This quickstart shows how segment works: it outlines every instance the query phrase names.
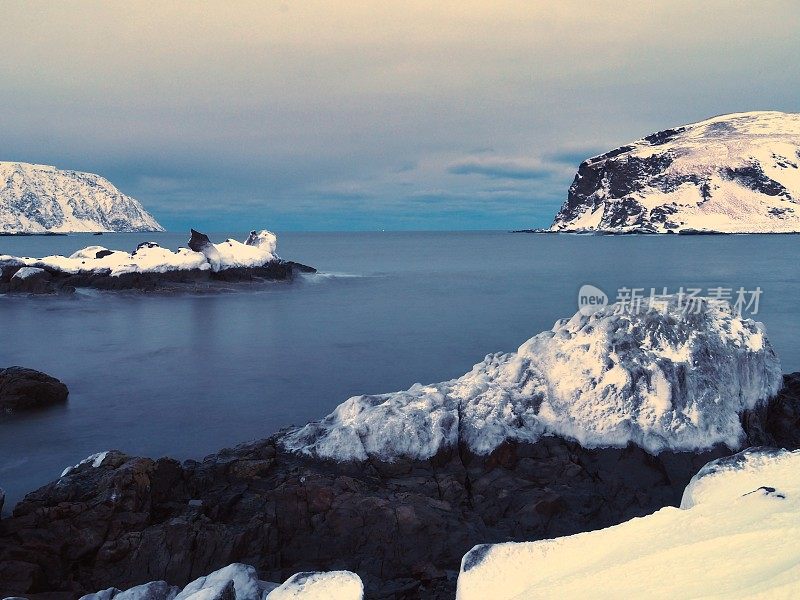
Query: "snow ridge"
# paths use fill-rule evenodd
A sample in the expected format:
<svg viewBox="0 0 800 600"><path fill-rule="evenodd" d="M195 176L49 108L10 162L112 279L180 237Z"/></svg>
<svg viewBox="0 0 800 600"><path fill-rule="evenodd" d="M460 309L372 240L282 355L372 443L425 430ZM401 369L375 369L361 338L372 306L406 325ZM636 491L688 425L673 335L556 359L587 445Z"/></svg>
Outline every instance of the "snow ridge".
<svg viewBox="0 0 800 600"><path fill-rule="evenodd" d="M14 233L38 233L163 231L163 227L146 211L138 201L122 193L106 179L98 175L70 170L61 170L51 166L14 162L0 162L0 231Z"/></svg>
<svg viewBox="0 0 800 600"><path fill-rule="evenodd" d="M659 309L625 312L621 304L611 305L589 316L578 314L527 340L516 352L491 354L458 379L430 385L416 384L404 392L351 397L325 418L284 434L280 442L290 451L341 461L428 459L443 449L463 443L476 454L487 455L507 440L535 443L541 436L556 435L577 441L585 447L624 447L631 442L656 455L662 450L693 451L724 444L736 450L744 437L739 414L776 395L782 384L781 367L761 324L735 315L727 303L703 299L691 313L674 298Z"/></svg>
<svg viewBox="0 0 800 600"><path fill-rule="evenodd" d="M771 111L760 111L725 115L655 133L583 162L570 188L568 197L553 221L551 231L666 232L712 231L738 233L800 232L800 114Z"/></svg>

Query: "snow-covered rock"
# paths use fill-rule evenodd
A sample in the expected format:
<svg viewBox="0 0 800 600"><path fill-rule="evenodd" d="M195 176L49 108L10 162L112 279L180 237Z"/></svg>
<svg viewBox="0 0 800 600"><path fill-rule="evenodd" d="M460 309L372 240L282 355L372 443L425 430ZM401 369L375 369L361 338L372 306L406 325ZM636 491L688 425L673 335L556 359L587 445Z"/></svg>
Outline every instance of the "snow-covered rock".
<svg viewBox="0 0 800 600"><path fill-rule="evenodd" d="M116 250L110 250L102 246L90 246L77 251L68 257L56 255L39 258L18 257L0 254L0 268L23 267L17 273L23 271L25 276L33 273L30 269L42 269L69 274L92 273L106 273L113 277L131 273L161 273L196 270L218 272L228 269L261 267L279 259L275 252L277 243L275 234L265 231L252 232L244 244L231 239L218 244L212 244L205 235L206 242L199 251L188 248L180 248L174 252L153 242L143 242L132 253Z"/></svg>
<svg viewBox="0 0 800 600"><path fill-rule="evenodd" d="M554 231L599 231L622 232L712 231L738 233L800 232L800 113L764 112L729 114L659 132L582 162L566 199L550 228Z"/></svg>
<svg viewBox="0 0 800 600"><path fill-rule="evenodd" d="M170 586L166 581L154 581L148 583L136 586L114 596L114 600L173 600L181 588L174 586Z"/></svg>
<svg viewBox="0 0 800 600"><path fill-rule="evenodd" d="M546 434L576 440L585 447L623 447L632 442L654 454L663 450L694 451L722 444L738 450L743 437L739 414L774 396L782 384L781 367L761 324L735 315L728 304L702 299L690 310L674 297L653 310L625 311L622 304L611 305L588 316L580 313L523 343L516 352L491 354L460 379L429 385L416 384L404 392L351 397L322 420L288 432L280 441L288 450L324 458L361 461L371 457L390 462L398 458L428 459L443 449L461 443L477 454L488 454L508 439L533 443Z"/></svg>
<svg viewBox="0 0 800 600"><path fill-rule="evenodd" d="M94 174L68 170L61 170L51 166L14 162L0 162L0 231L17 233L131 231L163 231L162 227L142 206L138 201L122 193L106 179Z"/></svg>
<svg viewBox="0 0 800 600"><path fill-rule="evenodd" d="M208 575L201 577L190 583L176 596L174 600L261 600L264 594L266 584L258 579L256 569L249 565L238 563L233 563ZM232 591L234 596L227 598L227 591Z"/></svg>
<svg viewBox="0 0 800 600"><path fill-rule="evenodd" d="M800 592L800 546L796 542L800 533L800 451L753 449L708 465L692 480L684 496L684 509L668 507L646 517L634 519L614 527L566 537L527 543L507 543L477 546L464 556L458 581L457 600L529 600L539 598L752 598L796 598Z"/></svg>
<svg viewBox="0 0 800 600"><path fill-rule="evenodd" d="M79 600L292 600L363 600L363 585L358 575L349 571L305 572L295 574L281 585L260 580L254 567L240 563L233 563L208 575L196 579L181 590L163 581L155 581L137 586L124 591L112 587L83 597Z"/></svg>
<svg viewBox="0 0 800 600"><path fill-rule="evenodd" d="M295 574L284 583L266 596L265 600L363 600L363 584L358 575L349 571L332 571L330 572L305 572Z"/></svg>

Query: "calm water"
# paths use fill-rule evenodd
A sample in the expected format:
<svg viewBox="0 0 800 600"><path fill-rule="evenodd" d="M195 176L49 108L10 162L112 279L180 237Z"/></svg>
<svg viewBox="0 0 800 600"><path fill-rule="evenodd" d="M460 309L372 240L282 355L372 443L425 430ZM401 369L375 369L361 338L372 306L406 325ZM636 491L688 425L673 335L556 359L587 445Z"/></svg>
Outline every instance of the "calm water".
<svg viewBox="0 0 800 600"><path fill-rule="evenodd" d="M590 282L614 296L618 287L728 287L763 288L759 313L787 371L800 369L800 293L797 236L619 237L543 236L494 232L461 233L291 233L278 236L280 255L312 265L331 275L311 277L292 284L269 284L256 291L204 295L78 295L67 298L0 298L0 366L21 365L43 370L65 381L72 392L67 405L30 414L0 416L0 484L8 493L6 511L25 493L57 477L62 469L97 451L114 448L133 454L199 458L223 447L270 434L281 427L321 417L352 394L394 391L418 382L440 381L462 374L489 352L511 350L558 319L575 313L577 289ZM144 239L140 233L99 236L0 238L0 253L37 256L70 252L90 244L130 250ZM186 234L151 234L146 237L173 248L186 242Z"/></svg>

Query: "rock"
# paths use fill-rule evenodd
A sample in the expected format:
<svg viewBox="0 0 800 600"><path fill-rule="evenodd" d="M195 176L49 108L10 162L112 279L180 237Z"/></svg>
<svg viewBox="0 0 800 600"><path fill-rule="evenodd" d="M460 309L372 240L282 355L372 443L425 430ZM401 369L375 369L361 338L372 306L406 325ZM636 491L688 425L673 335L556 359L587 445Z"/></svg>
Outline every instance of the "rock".
<svg viewBox="0 0 800 600"><path fill-rule="evenodd" d="M43 407L65 402L68 396L68 389L61 381L36 370L20 367L10 367L5 369L0 369L0 409L9 412Z"/></svg>
<svg viewBox="0 0 800 600"><path fill-rule="evenodd" d="M82 596L79 600L110 600L116 597L120 592L120 590L114 587L112 587L100 591Z"/></svg>
<svg viewBox="0 0 800 600"><path fill-rule="evenodd" d="M177 586L170 586L166 581L154 581L131 588L114 596L114 600L173 600L180 590Z"/></svg>
<svg viewBox="0 0 800 600"><path fill-rule="evenodd" d="M44 269L32 267L22 267L13 274L10 279L8 289L10 292L21 293L51 293L55 291L52 279L52 275Z"/></svg>
<svg viewBox="0 0 800 600"><path fill-rule="evenodd" d="M800 114L763 111L723 115L699 122L662 131L581 162L566 199L554 220L550 231L633 233L780 233L800 231L800 181L797 177L800 161Z"/></svg>

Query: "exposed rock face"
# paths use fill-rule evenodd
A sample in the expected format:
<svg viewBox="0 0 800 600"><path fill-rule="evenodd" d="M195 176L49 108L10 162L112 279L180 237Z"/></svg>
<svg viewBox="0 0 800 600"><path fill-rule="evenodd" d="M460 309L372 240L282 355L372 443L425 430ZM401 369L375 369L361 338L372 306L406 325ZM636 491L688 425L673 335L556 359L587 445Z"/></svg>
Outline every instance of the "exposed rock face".
<svg viewBox="0 0 800 600"><path fill-rule="evenodd" d="M60 169L50 166L10 162L0 162L0 231L19 233L113 231L164 231L157 221L134 199L122 193L106 179L94 174Z"/></svg>
<svg viewBox="0 0 800 600"><path fill-rule="evenodd" d="M43 407L59 403L65 402L68 396L67 386L57 379L36 370L20 367L11 367L0 370L0 411L16 411ZM3 503L0 499L0 508Z"/></svg>
<svg viewBox="0 0 800 600"><path fill-rule="evenodd" d="M28 495L0 525L0 594L67 598L113 586L121 589L159 579L180 586L233 562L253 565L266 581L283 581L298 571L347 569L361 576L368 598L452 598L461 557L476 544L541 539L609 526L669 505L677 506L690 479L709 460L733 453L723 446L701 454L665 452L654 456L637 447L587 450L576 443L545 436L534 444L506 443L487 456L472 455L464 446L443 451L429 460L401 460L396 462L336 463L285 453L273 438L222 451L200 462L137 458L110 451L99 464L85 462L62 478ZM800 373L786 377L787 386L763 412L746 414L743 424L747 437L770 436L778 446L796 447L796 433L790 426L800 418Z"/></svg>
<svg viewBox="0 0 800 600"><path fill-rule="evenodd" d="M587 231L660 233L669 232L697 233L711 231L738 233L751 232L800 232L800 114L773 112L750 112L726 115L656 133L583 162L569 190L568 197L550 226L552 231Z"/></svg>

